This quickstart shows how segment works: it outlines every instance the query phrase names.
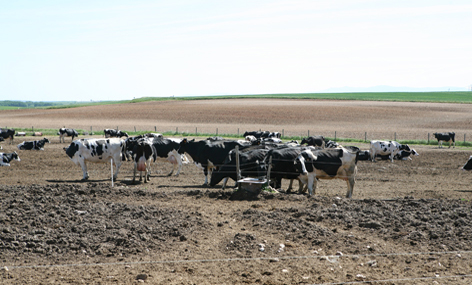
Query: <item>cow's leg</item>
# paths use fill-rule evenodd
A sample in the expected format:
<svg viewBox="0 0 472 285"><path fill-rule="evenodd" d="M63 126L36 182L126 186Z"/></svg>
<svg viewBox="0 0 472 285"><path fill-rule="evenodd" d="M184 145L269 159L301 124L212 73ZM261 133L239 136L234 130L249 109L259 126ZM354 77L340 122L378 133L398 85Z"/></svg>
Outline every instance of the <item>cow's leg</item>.
<svg viewBox="0 0 472 285"><path fill-rule="evenodd" d="M134 184L136 181L137 164L135 161L134 165L133 174L133 179L132 183Z"/></svg>
<svg viewBox="0 0 472 285"><path fill-rule="evenodd" d="M352 175L347 178L349 179L346 179L348 189L347 187L346 199L347 198L352 198L353 190L355 182L355 180L354 175Z"/></svg>
<svg viewBox="0 0 472 285"><path fill-rule="evenodd" d="M306 175L300 175L298 178L299 184L299 188L298 192L301 193L302 193L306 192L307 188L307 183L308 179L307 179Z"/></svg>
<svg viewBox="0 0 472 285"><path fill-rule="evenodd" d="M312 173L308 173L307 176L308 180L307 178L308 195L311 196L316 192L317 182L316 175L313 171Z"/></svg>
<svg viewBox="0 0 472 285"><path fill-rule="evenodd" d="M208 184L208 172L209 168L208 167L204 167L203 172L204 170L205 181L203 185L203 186L207 186Z"/></svg>
<svg viewBox="0 0 472 285"><path fill-rule="evenodd" d="M286 191L287 193L291 193L292 189L293 189L292 184L293 186L293 179L290 179L290 181L288 189Z"/></svg>
<svg viewBox="0 0 472 285"><path fill-rule="evenodd" d="M83 176L82 180L87 180L89 177L87 169L86 163L84 159L80 159L79 162L79 163L81 167L83 172Z"/></svg>
<svg viewBox="0 0 472 285"><path fill-rule="evenodd" d="M373 162L375 162L375 156L376 154L374 150L372 149L370 149L370 160Z"/></svg>
<svg viewBox="0 0 472 285"><path fill-rule="evenodd" d="M119 156L114 159L114 162L116 167L116 171L113 176L113 179L116 180L117 178L118 173L122 163L121 158L121 154L120 152Z"/></svg>
<svg viewBox="0 0 472 285"><path fill-rule="evenodd" d="M223 180L222 189L223 191L225 189L227 182L229 178L227 177L226 176Z"/></svg>

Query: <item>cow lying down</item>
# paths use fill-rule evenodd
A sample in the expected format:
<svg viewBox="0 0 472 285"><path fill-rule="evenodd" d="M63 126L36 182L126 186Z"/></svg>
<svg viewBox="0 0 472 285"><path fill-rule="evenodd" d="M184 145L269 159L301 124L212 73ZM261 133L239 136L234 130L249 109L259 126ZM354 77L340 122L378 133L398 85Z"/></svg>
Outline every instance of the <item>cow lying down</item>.
<svg viewBox="0 0 472 285"><path fill-rule="evenodd" d="M15 152L11 153L0 153L0 166L10 166L10 162L13 160L21 161L17 153Z"/></svg>
<svg viewBox="0 0 472 285"><path fill-rule="evenodd" d="M29 141L24 141L20 144L16 145L19 150L44 150L44 147L45 143L50 143L50 141L46 138L41 139L43 140Z"/></svg>
<svg viewBox="0 0 472 285"><path fill-rule="evenodd" d="M297 158L295 162L299 168L301 174L299 177L300 181L306 184L311 197L316 189L318 179L344 179L347 183L347 190L346 197L351 198L353 193L353 189L355 182L355 176L357 172L357 159L356 161L357 152L353 152L345 148L335 148L337 149L308 150L303 150Z"/></svg>

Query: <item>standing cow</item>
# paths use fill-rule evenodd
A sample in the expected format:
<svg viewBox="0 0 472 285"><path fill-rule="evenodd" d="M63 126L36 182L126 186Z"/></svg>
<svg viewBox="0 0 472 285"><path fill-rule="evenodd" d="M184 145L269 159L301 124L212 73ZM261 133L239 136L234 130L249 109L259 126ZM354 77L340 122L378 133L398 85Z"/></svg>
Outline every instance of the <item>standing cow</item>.
<svg viewBox="0 0 472 285"><path fill-rule="evenodd" d="M453 144L453 148L455 148L455 133L453 132L447 132L445 133L433 133L433 135L438 141L439 148L440 148L444 147L442 146L443 142L448 142L449 144L449 149L451 146L451 144Z"/></svg>
<svg viewBox="0 0 472 285"><path fill-rule="evenodd" d="M139 171L140 175L139 181L142 181L142 175L145 171L144 183L147 183L147 181L150 181L150 173L151 163L156 160L156 152L151 140L152 139L146 138L141 138L136 141L133 151L135 155L134 161L133 182L135 184L136 172Z"/></svg>
<svg viewBox="0 0 472 285"><path fill-rule="evenodd" d="M370 151L371 161L375 162L375 159L376 155L389 155L391 160L392 163L394 158L401 150L411 151L411 150L407 144L404 145L399 143L395 141L382 141L372 140L370 143Z"/></svg>
<svg viewBox="0 0 472 285"><path fill-rule="evenodd" d="M60 143L65 143L65 141L64 137L71 137L71 142L74 141L74 138L79 136L78 132L74 129L70 128L60 128L59 131L59 135Z"/></svg>
<svg viewBox="0 0 472 285"><path fill-rule="evenodd" d="M324 137L322 136L309 136L311 137L303 138L303 140L302 138L301 145L306 144L309 146L313 146L318 147L325 148L326 141Z"/></svg>
<svg viewBox="0 0 472 285"><path fill-rule="evenodd" d="M356 158L358 150L354 152L342 147L334 149L323 149L314 151L309 149L303 150L297 158L296 162L302 175L298 178L303 182L306 183L309 191L309 195L312 196L317 186L317 179L344 179L347 183L347 190L346 197L351 198L353 193L353 189L355 182L355 176L357 172L357 160Z"/></svg>
<svg viewBox="0 0 472 285"><path fill-rule="evenodd" d="M0 137L4 139L10 139L10 144L12 144L14 139L15 131L14 129L10 129L0 128Z"/></svg>
<svg viewBox="0 0 472 285"><path fill-rule="evenodd" d="M125 142L118 138L112 138L110 139L80 139L71 143L68 148L64 148L64 149L71 160L77 165L81 166L83 173L83 180L87 180L89 176L87 169L86 162L102 163L109 162L112 158L115 165L116 169L112 179L116 179L122 162L123 154L125 150Z"/></svg>

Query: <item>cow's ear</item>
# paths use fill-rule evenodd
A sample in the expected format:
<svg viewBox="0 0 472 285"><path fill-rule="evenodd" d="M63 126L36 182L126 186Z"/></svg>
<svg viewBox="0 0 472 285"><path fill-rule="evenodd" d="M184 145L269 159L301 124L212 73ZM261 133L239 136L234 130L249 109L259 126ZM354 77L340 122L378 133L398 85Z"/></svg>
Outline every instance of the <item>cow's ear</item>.
<svg viewBox="0 0 472 285"><path fill-rule="evenodd" d="M189 142L194 142L196 140L194 139L193 139Z"/></svg>

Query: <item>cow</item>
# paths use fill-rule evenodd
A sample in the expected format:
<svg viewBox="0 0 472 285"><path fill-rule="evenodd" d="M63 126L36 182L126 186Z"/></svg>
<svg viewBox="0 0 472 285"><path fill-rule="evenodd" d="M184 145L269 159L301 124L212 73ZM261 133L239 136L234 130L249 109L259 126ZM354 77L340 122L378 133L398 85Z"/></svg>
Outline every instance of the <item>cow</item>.
<svg viewBox="0 0 472 285"><path fill-rule="evenodd" d="M144 183L150 182L150 173L151 163L156 160L156 152L152 142L150 138L142 138L137 140L134 146L134 151L135 155L134 160L133 183L135 183L136 173L138 171L140 172L140 176L139 181L142 181L142 175L145 171Z"/></svg>
<svg viewBox="0 0 472 285"><path fill-rule="evenodd" d="M44 150L44 147L45 143L50 143L50 141L46 138L41 139L43 140L29 141L24 141L20 144L16 145L19 150Z"/></svg>
<svg viewBox="0 0 472 285"><path fill-rule="evenodd" d="M292 147L287 145L283 145L277 148L274 148L268 151L263 161L263 163L267 165L268 169L270 166L270 178L269 176L271 186L279 190L282 186L282 179L289 179L290 183L288 188L285 192L291 192L292 188L293 181L298 178L300 174L295 165L295 160L302 151L311 147ZM302 188L302 184L299 179L299 191L301 192Z"/></svg>
<svg viewBox="0 0 472 285"><path fill-rule="evenodd" d="M464 170L468 171L472 170L472 155L471 155L468 160L464 165L462 168L462 170Z"/></svg>
<svg viewBox="0 0 472 285"><path fill-rule="evenodd" d="M302 139L301 144L302 145L306 144L309 146L313 146L318 147L325 148L326 141L324 137L322 136L309 136L311 137L304 138Z"/></svg>
<svg viewBox="0 0 472 285"><path fill-rule="evenodd" d="M21 161L19 156L18 155L16 151L15 152L9 153L0 153L0 166L10 166L10 163L12 160Z"/></svg>
<svg viewBox="0 0 472 285"><path fill-rule="evenodd" d="M74 129L70 128L60 128L59 131L59 135L60 143L65 143L64 137L71 137L71 142L74 141L74 138L79 136L78 132Z"/></svg>
<svg viewBox="0 0 472 285"><path fill-rule="evenodd" d="M358 154L358 160L361 161L366 161L371 160L370 151L368 150L360 150Z"/></svg>
<svg viewBox="0 0 472 285"><path fill-rule="evenodd" d="M195 141L194 139L189 141L185 138L180 142L180 146L178 152L180 154L186 153L190 155L197 166L199 166L203 168L205 179L204 186L208 185L208 175L212 176L211 175L214 169L222 165L228 155L229 151L233 149L237 146L242 148L243 144L239 143L240 142L230 140L216 141L205 140Z"/></svg>
<svg viewBox="0 0 472 285"><path fill-rule="evenodd" d="M257 139L258 138L269 138L271 137L276 138L280 138L281 136L282 135L278 132L262 131L246 131L243 136L245 137L248 136L253 136Z"/></svg>
<svg viewBox="0 0 472 285"><path fill-rule="evenodd" d="M179 175L181 171L182 165L189 163L189 161L185 154L179 154L178 151L180 147L181 139L167 138L155 138L152 142L156 152L157 161L169 162L169 163L173 164L173 168L167 176L171 176L176 170L175 177Z"/></svg>
<svg viewBox="0 0 472 285"><path fill-rule="evenodd" d="M87 180L89 177L87 170L86 162L102 163L109 162L112 158L116 168L116 170L112 178L116 180L120 167L122 163L123 155L126 145L125 141L119 138L112 138L108 139L79 139L73 142L66 148L64 148L65 152L74 163L81 166L83 173L83 180Z"/></svg>
<svg viewBox="0 0 472 285"><path fill-rule="evenodd" d="M259 163L264 160L265 156L269 150L269 148L262 146L255 146L247 149L247 151L243 148L239 153L240 177L256 177L265 176L266 172L265 165ZM214 186L224 179L222 188L224 191L228 178L230 178L237 182L236 159L236 152L232 149L224 163L217 171L213 171L211 177L209 186Z"/></svg>
<svg viewBox="0 0 472 285"><path fill-rule="evenodd" d="M384 155L389 155L391 160L392 163L393 161L395 156L398 152L402 150L411 151L408 145L406 144L404 145L399 143L395 141L382 141L372 140L370 143L370 151L371 161L375 163L375 158L377 154Z"/></svg>
<svg viewBox="0 0 472 285"><path fill-rule="evenodd" d="M117 138L125 137L129 137L127 133L120 130L110 129L104 129L104 134L105 138L110 138L110 137L114 138L119 137Z"/></svg>
<svg viewBox="0 0 472 285"><path fill-rule="evenodd" d="M442 146L443 142L448 142L449 144L449 149L451 146L451 144L453 144L453 148L455 148L455 133L453 132L447 132L445 133L433 133L433 135L438 141L439 148L440 148L444 147Z"/></svg>
<svg viewBox="0 0 472 285"><path fill-rule="evenodd" d="M339 147L339 144L338 143L334 141L328 140L329 141L325 143L325 148L334 148Z"/></svg>
<svg viewBox="0 0 472 285"><path fill-rule="evenodd" d="M345 148L341 147L339 148L331 149L309 150L303 150L296 159L296 163L301 174L299 178L303 183L307 184L309 197L313 195L316 188L318 179L344 179L347 183L347 190L346 197L351 198L352 197L355 180L355 176L357 172L357 152L353 152Z"/></svg>
<svg viewBox="0 0 472 285"><path fill-rule="evenodd" d="M8 144L12 144L14 139L15 131L14 129L10 129L0 128L0 137L4 139L10 139L10 143Z"/></svg>
<svg viewBox="0 0 472 285"><path fill-rule="evenodd" d="M394 157L394 159L401 160L412 160L411 155L417 156L419 155L417 151L414 149L409 150L411 151L402 150L397 153ZM377 154L376 157L381 159L384 160L390 159L390 155L381 155Z"/></svg>

